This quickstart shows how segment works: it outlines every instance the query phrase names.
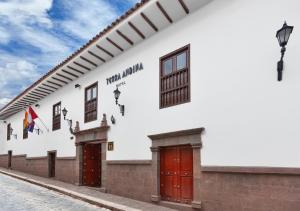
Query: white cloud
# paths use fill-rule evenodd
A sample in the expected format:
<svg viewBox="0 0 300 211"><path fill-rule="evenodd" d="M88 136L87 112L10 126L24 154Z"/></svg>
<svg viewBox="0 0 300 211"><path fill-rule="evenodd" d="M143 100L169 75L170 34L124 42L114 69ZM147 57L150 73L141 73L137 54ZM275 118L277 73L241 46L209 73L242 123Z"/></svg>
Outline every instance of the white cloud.
<svg viewBox="0 0 300 211"><path fill-rule="evenodd" d="M3 44L7 44L10 40L10 36L11 38L10 34L4 27L0 26L0 45L1 43Z"/></svg>
<svg viewBox="0 0 300 211"><path fill-rule="evenodd" d="M1 75L0 80L0 108L2 103L7 103L7 100L12 98L16 95L15 92L18 91L23 91L26 87L27 86L40 77L40 74L37 69L36 65L33 64L27 61L17 57L7 55L3 57L7 61L5 65L0 66L0 71ZM3 65L2 59L2 56L0 61Z"/></svg>
<svg viewBox="0 0 300 211"><path fill-rule="evenodd" d="M0 98L0 109L10 102L12 100L9 98Z"/></svg>
<svg viewBox="0 0 300 211"><path fill-rule="evenodd" d="M139 2L141 1L139 0L127 0L130 4L134 5Z"/></svg>
<svg viewBox="0 0 300 211"><path fill-rule="evenodd" d="M70 49L62 40L57 37L50 34L42 30L38 30L34 28L27 27L22 28L24 29L22 33L19 38L20 39L39 49L44 53L55 52L59 52L70 53Z"/></svg>
<svg viewBox="0 0 300 211"><path fill-rule="evenodd" d="M6 21L8 21L16 25L22 25L25 23L35 23L50 27L52 26L52 23L48 16L47 11L51 8L52 4L52 0L25 0L27 1L21 0L10 0L8 1L0 2L0 16L5 17Z"/></svg>
<svg viewBox="0 0 300 211"><path fill-rule="evenodd" d="M20 60L15 62L9 63L7 63L4 67L0 67L1 76L0 81L0 88L4 83L4 85L9 83L13 82L13 83L26 80L30 80L30 81L37 78L39 75L36 69L36 67L35 65L24 60Z"/></svg>
<svg viewBox="0 0 300 211"><path fill-rule="evenodd" d="M62 61L84 42L90 39L115 19L119 15L119 11L113 1L99 0L85 1L87 0L58 0L63 19L52 19L48 14L53 5L53 0L8 0L0 1L0 44L7 47L4 49L0 49L0 108L27 86L39 78L42 72L46 72L52 68L41 70L40 67L53 67L57 64ZM124 0L115 2L127 4L135 4L138 0ZM18 42L18 49L12 49L16 46L10 46L10 41L14 41ZM18 55L12 55L11 50L15 50Z"/></svg>
<svg viewBox="0 0 300 211"><path fill-rule="evenodd" d="M89 1L88 4L86 0L71 0L73 1L66 0L62 0L63 5L66 10L66 12L69 16L67 20L61 22L60 25L67 33L71 33L79 38L86 40L90 39L111 22L118 16L118 13L113 6L105 1L101 0L97 1Z"/></svg>
<svg viewBox="0 0 300 211"><path fill-rule="evenodd" d="M24 43L24 44L33 46L41 51L40 58L35 60L36 62L41 63L38 61L45 60L41 58L45 56L48 58L53 57L49 61L57 61L65 57L72 52L72 47L69 46L68 43L61 39L59 35L51 32L51 27L53 27L53 22L50 18L47 13L52 6L52 0L10 0L8 1L0 2L0 39L0 43L8 44L8 41L13 40ZM29 57L29 55L24 55L25 57ZM52 62L51 65L55 65Z"/></svg>

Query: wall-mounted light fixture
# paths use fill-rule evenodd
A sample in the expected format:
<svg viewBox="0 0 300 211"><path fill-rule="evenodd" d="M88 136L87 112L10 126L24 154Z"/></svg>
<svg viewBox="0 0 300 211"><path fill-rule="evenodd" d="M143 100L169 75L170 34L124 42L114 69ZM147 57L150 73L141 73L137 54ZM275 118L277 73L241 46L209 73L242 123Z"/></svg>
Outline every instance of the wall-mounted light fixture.
<svg viewBox="0 0 300 211"><path fill-rule="evenodd" d="M80 88L82 86L79 84L75 84L75 88Z"/></svg>
<svg viewBox="0 0 300 211"><path fill-rule="evenodd" d="M279 62L278 60L277 67L278 77L278 81L281 81L282 79L282 73L284 66L283 58L286 50L285 46L287 45L290 35L291 34L293 30L293 26L288 26L286 22L285 22L282 27L282 28L277 31L276 36L278 40L279 44L281 48L281 58Z"/></svg>
<svg viewBox="0 0 300 211"><path fill-rule="evenodd" d="M118 89L118 86L115 91L114 89L114 93L116 104L117 105L118 105L120 109L120 114L121 112L122 116L124 116L125 110L125 106L118 103L118 100L121 93Z"/></svg>
<svg viewBox="0 0 300 211"><path fill-rule="evenodd" d="M10 127L9 130L11 136L13 133L13 128Z"/></svg>
<svg viewBox="0 0 300 211"><path fill-rule="evenodd" d="M10 130L10 135L14 137L16 140L17 138L17 134L13 134L13 128L10 128L9 132Z"/></svg>
<svg viewBox="0 0 300 211"><path fill-rule="evenodd" d="M42 130L38 128L33 130L39 135L41 132L42 134Z"/></svg>
<svg viewBox="0 0 300 211"><path fill-rule="evenodd" d="M35 107L39 108L40 106L40 104L35 104Z"/></svg>
<svg viewBox="0 0 300 211"><path fill-rule="evenodd" d="M112 114L111 119L111 123L114 124L116 123L116 120L114 116Z"/></svg>
<svg viewBox="0 0 300 211"><path fill-rule="evenodd" d="M68 111L64 106L64 109L62 111L64 117L64 121L65 119L68 123L69 129L72 135L74 132L72 128L72 119L67 119L66 116L68 112Z"/></svg>

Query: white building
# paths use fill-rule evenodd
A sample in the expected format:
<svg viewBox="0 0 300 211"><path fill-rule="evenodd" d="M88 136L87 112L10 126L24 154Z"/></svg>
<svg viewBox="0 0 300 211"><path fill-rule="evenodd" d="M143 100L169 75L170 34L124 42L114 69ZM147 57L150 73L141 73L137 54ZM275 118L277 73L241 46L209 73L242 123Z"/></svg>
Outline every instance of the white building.
<svg viewBox="0 0 300 211"><path fill-rule="evenodd" d="M299 52L300 38L297 34L297 27L300 23L300 1L258 0L249 1L243 0L228 1L218 0L145 0L126 13L81 48L22 93L0 111L0 162L1 166L42 176L48 176L79 185L100 186L104 191L146 201L151 201L173 207L169 200L182 210L182 204L204 210L299 210L300 180L299 128L300 110L300 101L297 96L300 90ZM277 62L280 58L280 48L275 35L285 20L296 27L287 46L282 82L277 81ZM23 128L24 110L29 104L49 128L48 132L39 119L36 123L41 130L29 133L28 138L23 138ZM75 134L71 133L61 111L67 109L66 119L72 119ZM114 93L117 85L120 92L118 103L125 107L123 116L120 112L120 106L116 105ZM11 127L13 135L8 135Z"/></svg>

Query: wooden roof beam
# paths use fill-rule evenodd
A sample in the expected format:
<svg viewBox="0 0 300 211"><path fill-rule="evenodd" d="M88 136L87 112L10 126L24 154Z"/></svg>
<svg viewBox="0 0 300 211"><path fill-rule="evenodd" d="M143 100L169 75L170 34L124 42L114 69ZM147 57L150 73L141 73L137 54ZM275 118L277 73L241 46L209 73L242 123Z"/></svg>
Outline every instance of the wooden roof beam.
<svg viewBox="0 0 300 211"><path fill-rule="evenodd" d="M47 82L54 85L60 87L64 87L60 84L56 83L49 80L47 80Z"/></svg>
<svg viewBox="0 0 300 211"><path fill-rule="evenodd" d="M47 95L51 94L51 91L50 93L40 89L40 87L36 88L35 90L39 92Z"/></svg>
<svg viewBox="0 0 300 211"><path fill-rule="evenodd" d="M114 57L114 55L107 50L100 46L101 45L96 44L96 47L101 50L107 54L112 57Z"/></svg>
<svg viewBox="0 0 300 211"><path fill-rule="evenodd" d="M186 13L187 14L189 14L189 10L187 6L184 2L183 0L178 0L181 5L183 9Z"/></svg>
<svg viewBox="0 0 300 211"><path fill-rule="evenodd" d="M125 40L131 45L133 46L134 44L132 40L130 39L124 34L119 30L116 30L117 34L120 36Z"/></svg>
<svg viewBox="0 0 300 211"><path fill-rule="evenodd" d="M54 89L54 91L58 89L59 88L46 84L43 83L42 85L51 89Z"/></svg>
<svg viewBox="0 0 300 211"><path fill-rule="evenodd" d="M154 31L158 32L158 29L150 19L142 12L141 11L141 15L143 18L149 25Z"/></svg>
<svg viewBox="0 0 300 211"><path fill-rule="evenodd" d="M75 61L73 63L78 66L86 70L91 71L91 69L87 67L86 66L79 63Z"/></svg>
<svg viewBox="0 0 300 211"><path fill-rule="evenodd" d="M122 48L117 44L109 38L107 36L106 40L118 49L123 52L125 50Z"/></svg>
<svg viewBox="0 0 300 211"><path fill-rule="evenodd" d="M160 3L157 1L156 4L159 9L166 19L171 23L173 23L173 21L169 15Z"/></svg>
<svg viewBox="0 0 300 211"><path fill-rule="evenodd" d="M57 76L61 77L70 81L72 81L74 80L66 76L59 73L56 73Z"/></svg>
<svg viewBox="0 0 300 211"><path fill-rule="evenodd" d="M99 66L98 65L90 60L82 56L80 56L81 59L94 66L95 67Z"/></svg>
<svg viewBox="0 0 300 211"><path fill-rule="evenodd" d="M83 75L84 75L84 72L80 71L81 70L75 69L75 68L68 65L67 67L72 70Z"/></svg>
<svg viewBox="0 0 300 211"><path fill-rule="evenodd" d="M35 91L31 91L31 93L41 96L46 97L48 95L46 94Z"/></svg>
<svg viewBox="0 0 300 211"><path fill-rule="evenodd" d="M101 61L105 63L106 62L105 59L104 59L101 57L92 52L93 51L88 51L88 53Z"/></svg>
<svg viewBox="0 0 300 211"><path fill-rule="evenodd" d="M145 39L145 35L131 22L129 21L128 23L131 28L143 39Z"/></svg>
<svg viewBox="0 0 300 211"><path fill-rule="evenodd" d="M79 78L79 76L66 70L62 69L62 73L63 72L76 78Z"/></svg>

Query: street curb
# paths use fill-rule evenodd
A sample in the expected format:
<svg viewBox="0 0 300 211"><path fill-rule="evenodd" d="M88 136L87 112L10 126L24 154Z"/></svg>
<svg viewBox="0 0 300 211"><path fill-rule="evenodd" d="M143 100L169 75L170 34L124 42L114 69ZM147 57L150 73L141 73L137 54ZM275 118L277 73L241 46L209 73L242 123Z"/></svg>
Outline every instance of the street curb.
<svg viewBox="0 0 300 211"><path fill-rule="evenodd" d="M34 180L21 176L1 170L0 169L0 173L18 179L22 180L29 183L43 187L53 191L55 191L71 197L97 206L115 211L140 211L142 210L132 208L127 206L118 204L108 201L100 199L90 196L79 193L72 191L53 185L48 184Z"/></svg>

